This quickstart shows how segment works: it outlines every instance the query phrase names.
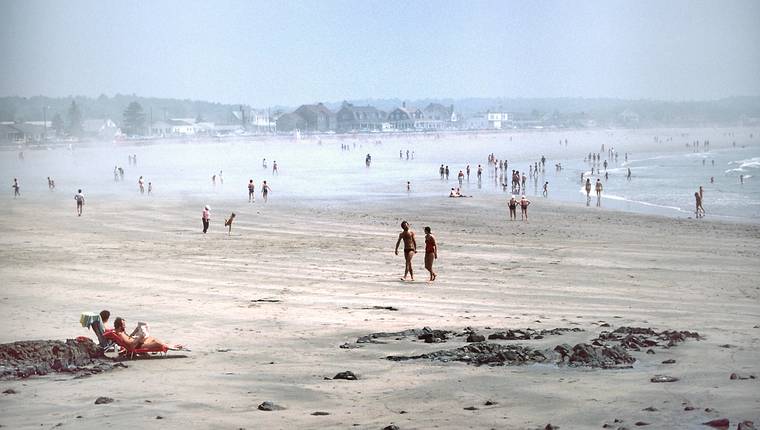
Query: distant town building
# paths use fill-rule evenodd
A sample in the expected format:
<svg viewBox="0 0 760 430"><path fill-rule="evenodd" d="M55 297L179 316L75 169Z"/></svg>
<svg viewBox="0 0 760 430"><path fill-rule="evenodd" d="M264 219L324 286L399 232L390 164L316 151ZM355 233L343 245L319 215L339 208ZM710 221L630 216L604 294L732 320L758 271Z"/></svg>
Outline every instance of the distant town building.
<svg viewBox="0 0 760 430"><path fill-rule="evenodd" d="M276 130L279 132L291 132L297 130L302 130L306 128L307 124L306 120L297 113L284 113L277 118L276 123Z"/></svg>
<svg viewBox="0 0 760 430"><path fill-rule="evenodd" d="M486 118L488 122L488 128L493 129L499 130L507 127L507 124L510 119L509 113L503 112L490 112L490 111L486 113Z"/></svg>
<svg viewBox="0 0 760 430"><path fill-rule="evenodd" d="M356 132L379 131L383 131L383 124L386 123L386 113L372 106L356 106L344 101L340 109L336 114L336 131L341 132Z"/></svg>
<svg viewBox="0 0 760 430"><path fill-rule="evenodd" d="M95 138L109 141L113 139L120 131L119 127L110 119L89 119L83 121L82 125L83 133L85 137Z"/></svg>
<svg viewBox="0 0 760 430"><path fill-rule="evenodd" d="M326 132L335 129L335 114L321 103L316 103L318 104L303 105L296 109L293 113L298 115L305 120L306 125L302 131L311 132Z"/></svg>

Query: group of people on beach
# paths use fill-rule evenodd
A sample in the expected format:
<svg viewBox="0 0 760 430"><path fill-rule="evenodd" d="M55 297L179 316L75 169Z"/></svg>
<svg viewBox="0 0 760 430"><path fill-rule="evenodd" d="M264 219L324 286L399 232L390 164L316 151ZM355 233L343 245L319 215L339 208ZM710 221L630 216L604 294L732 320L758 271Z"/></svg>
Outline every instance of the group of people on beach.
<svg viewBox="0 0 760 430"><path fill-rule="evenodd" d="M401 226L402 230L398 237L395 248L395 255L399 255L399 245L403 242L403 250L405 262L405 268L404 275L401 280L406 281L408 276L410 281L414 281L412 258L417 252L417 246L415 233L411 230L410 225L407 221L402 221ZM430 226L424 227L425 237L425 255L424 262L425 268L429 273L429 282L433 282L438 276L433 269L433 263L438 257L437 253L438 249L436 240L431 231Z"/></svg>

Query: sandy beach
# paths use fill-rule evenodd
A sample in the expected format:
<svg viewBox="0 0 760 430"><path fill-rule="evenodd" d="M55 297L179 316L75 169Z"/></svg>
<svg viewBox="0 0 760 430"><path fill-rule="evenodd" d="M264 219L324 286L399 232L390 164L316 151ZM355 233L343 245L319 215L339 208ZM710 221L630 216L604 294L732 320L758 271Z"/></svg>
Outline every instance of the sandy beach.
<svg viewBox="0 0 760 430"><path fill-rule="evenodd" d="M567 429L634 427L636 422L650 423L650 428L700 428L700 423L719 418L760 422L760 379L729 379L731 374L760 376L759 226L667 218L533 200L529 223L506 221L505 199L492 196L471 199L413 198L322 205L319 209L276 200L248 205L244 200L215 202L209 235L200 234L202 201L156 199L88 201L82 218L75 216L73 200L57 198L50 202L4 198L0 213L6 222L1 240L0 342L93 336L78 324L80 312L107 309L131 323L148 320L156 337L192 347L186 358L128 361L128 367L79 379L63 374L0 382L0 388L17 392L0 395L0 424L8 428L118 428L141 426L171 428L344 428L381 429L393 423L402 429L445 428L544 428L548 423ZM631 369L594 369L546 363L517 366L479 366L422 359L399 362L384 359L390 355L416 355L465 345L464 337L451 337L447 342L428 344L413 338L390 338L381 343L355 344L358 336L426 327L462 332L466 326L487 334L497 329L579 328L584 331L518 342L538 349L589 341L602 331L624 326L697 331L703 338L651 353L630 352L637 360ZM415 257L416 282L402 282L403 258L392 254L401 219L409 220L422 243L424 225L430 225L439 242L438 281L427 284L422 255ZM239 214L230 237L221 224L231 210ZM356 381L328 379L347 369L359 376ZM658 373L680 378L674 383L650 383ZM267 400L286 409L268 412L256 409ZM94 405L97 396L113 397L113 404Z"/></svg>

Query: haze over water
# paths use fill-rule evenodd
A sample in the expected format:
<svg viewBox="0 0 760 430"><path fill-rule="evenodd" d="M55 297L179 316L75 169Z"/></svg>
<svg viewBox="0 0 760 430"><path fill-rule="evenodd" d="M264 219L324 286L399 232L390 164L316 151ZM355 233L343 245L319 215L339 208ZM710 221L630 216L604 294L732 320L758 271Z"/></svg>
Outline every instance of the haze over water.
<svg viewBox="0 0 760 430"><path fill-rule="evenodd" d="M512 132L499 134L425 135L391 137L380 134L354 137L321 136L303 140L233 141L203 140L142 145L105 143L89 146L24 152L24 160L19 160L17 151L0 152L0 168L7 177L19 177L23 199L70 199L79 187L89 199L203 199L213 206L217 200L239 199L247 201L247 181L253 179L259 197L262 181L267 180L271 187L270 205L284 200L322 206L326 201L347 202L358 199L403 199L424 196L447 197L451 187L458 187L457 175L469 162L472 176L462 184L462 194L475 196L497 193L509 198L510 192L498 184L508 181L513 168L523 172L543 155L547 158L545 172L528 180L525 193L535 203L540 203L543 183L549 181L549 199L586 205L579 178L582 171L588 178L591 164L582 161L589 152L600 152L602 144L619 152L618 161L610 160L608 168L609 180L604 180L603 207L628 211L686 217L693 216L694 193L701 184L705 191L705 206L708 217L753 221L760 219L760 185L757 175L760 164L760 139L758 130L742 128L693 129L561 131ZM486 160L489 153L509 162L506 180L496 176ZM153 196L140 196L137 184L140 175L153 184ZM685 143L710 140L710 151L695 151ZM113 182L114 165L125 168L125 181ZM440 181L438 170L442 163L450 168L449 181ZM54 177L57 188L52 194L47 188L46 176ZM137 155L137 166L130 166L127 161L130 154ZM479 184L476 174L478 163L485 169ZM221 171L222 178L214 187L211 177ZM280 175L272 175L272 165L277 160ZM371 154L372 162L369 168L363 163L367 154ZM630 166L633 178L629 181L624 177ZM406 181L411 181L412 193L406 193ZM414 159L406 160L406 150L413 152ZM740 173L746 178L743 185L738 182ZM348 151L341 150L341 144L350 146ZM556 163L562 164L562 171L556 171ZM267 169L261 166L266 157Z"/></svg>

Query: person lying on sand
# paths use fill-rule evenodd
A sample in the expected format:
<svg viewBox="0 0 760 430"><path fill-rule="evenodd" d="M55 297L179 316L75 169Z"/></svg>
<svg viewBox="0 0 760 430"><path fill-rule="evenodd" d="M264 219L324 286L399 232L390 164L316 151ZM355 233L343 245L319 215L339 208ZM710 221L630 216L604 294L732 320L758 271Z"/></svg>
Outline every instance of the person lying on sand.
<svg viewBox="0 0 760 430"><path fill-rule="evenodd" d="M179 350L185 348L181 345L169 345L160 341L153 337L147 336L147 324L140 324L131 335L125 333L126 320L118 316L114 321L114 332L120 337L122 341L132 349L142 348L150 350L161 351L165 348Z"/></svg>

